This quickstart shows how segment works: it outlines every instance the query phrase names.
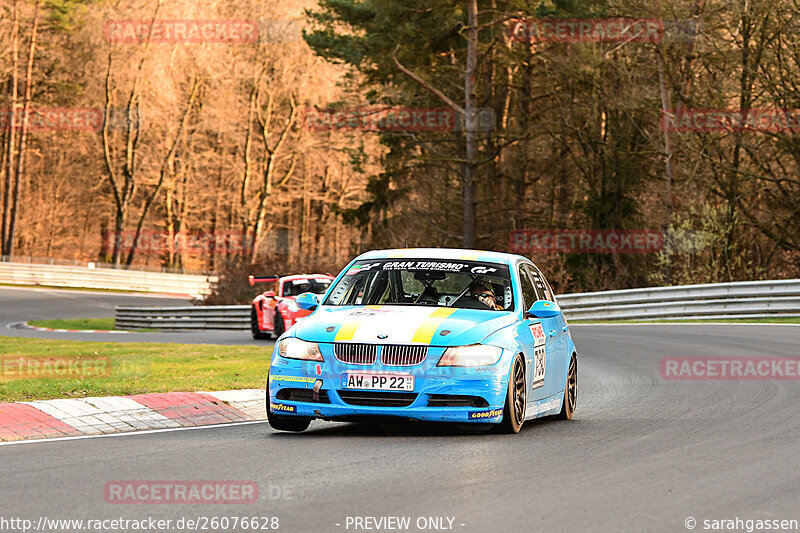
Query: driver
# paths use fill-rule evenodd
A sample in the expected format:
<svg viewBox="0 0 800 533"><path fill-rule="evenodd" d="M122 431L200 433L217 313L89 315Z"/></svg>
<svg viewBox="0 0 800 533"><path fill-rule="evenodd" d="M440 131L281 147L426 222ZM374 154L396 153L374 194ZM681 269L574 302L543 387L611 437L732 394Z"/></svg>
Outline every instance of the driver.
<svg viewBox="0 0 800 533"><path fill-rule="evenodd" d="M497 299L492 289L486 285L480 282L476 282L471 289L470 295L491 309L496 310L503 310L497 303Z"/></svg>

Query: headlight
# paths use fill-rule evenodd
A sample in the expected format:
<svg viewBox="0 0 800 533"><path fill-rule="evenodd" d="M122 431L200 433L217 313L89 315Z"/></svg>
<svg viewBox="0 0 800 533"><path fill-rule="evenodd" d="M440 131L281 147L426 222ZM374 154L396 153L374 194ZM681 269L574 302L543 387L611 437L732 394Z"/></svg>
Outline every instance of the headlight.
<svg viewBox="0 0 800 533"><path fill-rule="evenodd" d="M447 366L470 367L487 366L495 364L499 361L502 355L503 349L498 347L487 345L475 344L475 345L452 347L447 349L441 358L437 366Z"/></svg>
<svg viewBox="0 0 800 533"><path fill-rule="evenodd" d="M300 309L299 308L295 302L296 301L291 300L287 300L287 308L290 312L294 313L298 311Z"/></svg>
<svg viewBox="0 0 800 533"><path fill-rule="evenodd" d="M320 352L319 347L316 343L311 343L295 338L289 337L281 341L279 350L279 354L285 358L307 360L318 361L322 362L323 358Z"/></svg>

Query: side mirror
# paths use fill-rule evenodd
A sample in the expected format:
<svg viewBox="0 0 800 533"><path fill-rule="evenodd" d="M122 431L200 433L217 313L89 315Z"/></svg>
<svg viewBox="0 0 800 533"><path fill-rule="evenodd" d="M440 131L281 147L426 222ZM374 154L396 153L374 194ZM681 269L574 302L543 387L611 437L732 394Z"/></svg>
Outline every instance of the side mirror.
<svg viewBox="0 0 800 533"><path fill-rule="evenodd" d="M319 300L317 295L309 292L300 294L296 297L295 302L299 308L305 310L309 311L313 311L317 308L319 304Z"/></svg>
<svg viewBox="0 0 800 533"><path fill-rule="evenodd" d="M526 316L531 316L535 318L552 318L558 316L561 312L560 307L554 302L543 300L539 300L534 303L526 314Z"/></svg>

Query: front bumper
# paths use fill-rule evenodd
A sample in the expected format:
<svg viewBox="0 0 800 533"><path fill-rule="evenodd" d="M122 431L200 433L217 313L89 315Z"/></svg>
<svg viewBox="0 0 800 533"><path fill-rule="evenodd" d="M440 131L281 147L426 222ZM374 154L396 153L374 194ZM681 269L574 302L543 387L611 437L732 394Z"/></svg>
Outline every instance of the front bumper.
<svg viewBox="0 0 800 533"><path fill-rule="evenodd" d="M287 359L274 355L270 370L268 387L271 411L275 414L319 418L330 420L351 420L361 418L395 418L424 421L474 423L496 423L501 421L508 385L508 368L504 357L495 365L477 368L435 367L445 348L430 347L426 359L422 364L408 367L398 366L384 366L379 363L367 366L340 363L321 343L321 348L325 362L320 363ZM364 391L360 389L343 389L341 375L348 371L370 371L411 373L415 376L414 390L406 393L391 393L395 396L405 394L414 400L402 407L380 405L356 405L342 398L342 392ZM318 380L323 380L319 396L322 401L294 401L278 398L282 389L302 389L310 392ZM459 407L428 404L435 398L466 396L483 399L480 406ZM377 397L381 397L383 391L375 391Z"/></svg>

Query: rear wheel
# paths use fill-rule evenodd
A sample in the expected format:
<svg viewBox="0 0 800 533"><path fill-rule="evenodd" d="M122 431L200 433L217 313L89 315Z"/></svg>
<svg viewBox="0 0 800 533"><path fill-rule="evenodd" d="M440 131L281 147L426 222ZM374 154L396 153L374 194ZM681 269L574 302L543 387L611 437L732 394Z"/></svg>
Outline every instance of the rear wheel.
<svg viewBox="0 0 800 533"><path fill-rule="evenodd" d="M577 357L573 354L570 361L569 369L566 383L562 409L558 416L561 419L572 419L577 402L578 385L577 376Z"/></svg>
<svg viewBox="0 0 800 533"><path fill-rule="evenodd" d="M279 337L285 332L285 327L284 320L277 306L276 305L275 310L273 328L273 334L275 338Z"/></svg>
<svg viewBox="0 0 800 533"><path fill-rule="evenodd" d="M296 432L301 432L307 429L310 425L311 419L306 417L289 416L285 416L273 414L270 408L269 390L267 390L266 407L268 423L274 429L279 431Z"/></svg>
<svg viewBox="0 0 800 533"><path fill-rule="evenodd" d="M251 309L251 329L252 335L254 339L259 340L267 339L269 336L261 331L259 327L257 310L254 304Z"/></svg>
<svg viewBox="0 0 800 533"><path fill-rule="evenodd" d="M521 355L517 355L513 364L508 386L502 421L496 426L496 430L501 433L518 433L524 422L527 397L527 389L525 381L524 361Z"/></svg>

